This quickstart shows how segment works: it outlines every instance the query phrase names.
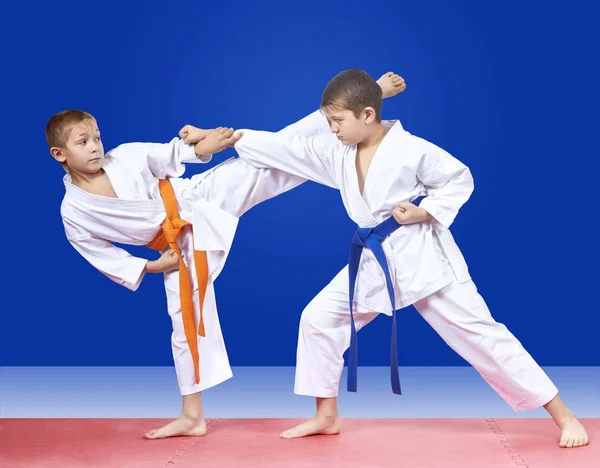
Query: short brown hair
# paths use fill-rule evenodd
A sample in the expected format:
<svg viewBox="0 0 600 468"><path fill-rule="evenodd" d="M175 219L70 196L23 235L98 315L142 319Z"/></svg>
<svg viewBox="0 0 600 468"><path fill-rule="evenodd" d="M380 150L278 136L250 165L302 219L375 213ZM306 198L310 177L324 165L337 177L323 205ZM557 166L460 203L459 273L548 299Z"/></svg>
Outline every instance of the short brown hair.
<svg viewBox="0 0 600 468"><path fill-rule="evenodd" d="M51 117L46 126L46 139L49 148L56 147L65 147L68 133L72 128L75 125L87 120L96 120L90 113L78 110L64 110Z"/></svg>
<svg viewBox="0 0 600 468"><path fill-rule="evenodd" d="M350 69L341 72L330 81L323 92L321 103L321 108L332 106L341 106L353 112L357 119L361 112L367 107L373 107L375 111L377 121L381 121L382 93L382 89L370 75L361 69Z"/></svg>

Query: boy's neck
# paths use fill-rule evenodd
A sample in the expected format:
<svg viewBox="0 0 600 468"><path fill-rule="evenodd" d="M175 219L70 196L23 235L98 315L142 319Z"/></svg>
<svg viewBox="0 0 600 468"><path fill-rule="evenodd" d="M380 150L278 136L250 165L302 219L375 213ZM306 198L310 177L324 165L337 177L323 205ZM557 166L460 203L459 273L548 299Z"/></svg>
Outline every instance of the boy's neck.
<svg viewBox="0 0 600 468"><path fill-rule="evenodd" d="M70 172L71 178L71 183L77 187L84 189L86 187L88 187L93 184L96 179L103 177L104 173L104 169L100 169L97 173L91 174L82 174L75 172Z"/></svg>
<svg viewBox="0 0 600 468"><path fill-rule="evenodd" d="M362 141L358 144L358 149L367 149L371 148L376 147L380 144L388 132L389 130L383 126L381 122L379 122L375 124L374 123L373 128L368 137L367 137Z"/></svg>

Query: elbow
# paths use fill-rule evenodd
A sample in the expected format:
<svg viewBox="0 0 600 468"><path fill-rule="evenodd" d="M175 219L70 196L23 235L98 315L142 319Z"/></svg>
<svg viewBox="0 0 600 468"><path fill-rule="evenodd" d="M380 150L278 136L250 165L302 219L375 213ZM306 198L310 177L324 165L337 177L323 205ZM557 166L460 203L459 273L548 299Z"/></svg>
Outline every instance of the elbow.
<svg viewBox="0 0 600 468"><path fill-rule="evenodd" d="M474 190L474 179L472 173L469 168L465 166L462 176L464 189L468 196L469 197L470 197Z"/></svg>
<svg viewBox="0 0 600 468"><path fill-rule="evenodd" d="M470 194L473 193L474 189L474 179L471 172L469 170L468 174L469 178L468 179L469 190Z"/></svg>

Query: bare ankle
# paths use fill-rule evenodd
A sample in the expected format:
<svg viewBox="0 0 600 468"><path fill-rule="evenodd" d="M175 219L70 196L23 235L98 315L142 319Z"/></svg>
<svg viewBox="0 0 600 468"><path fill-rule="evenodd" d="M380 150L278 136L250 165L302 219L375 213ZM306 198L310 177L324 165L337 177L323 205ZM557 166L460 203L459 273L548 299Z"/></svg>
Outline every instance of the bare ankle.
<svg viewBox="0 0 600 468"><path fill-rule="evenodd" d="M189 412L182 412L182 413L179 418L183 420L189 421L189 422L197 424L203 421L203 419L204 419L202 414L193 413Z"/></svg>
<svg viewBox="0 0 600 468"><path fill-rule="evenodd" d="M558 425L561 426L570 422L577 419L573 412L566 406L558 395L544 406L544 407Z"/></svg>
<svg viewBox="0 0 600 468"><path fill-rule="evenodd" d="M190 422L198 424L202 422L204 418L203 415L201 395L198 392L197 394L187 395L183 396L183 403L180 418Z"/></svg>
<svg viewBox="0 0 600 468"><path fill-rule="evenodd" d="M315 418L324 420L328 420L333 421L338 418L337 398L317 398L316 403L317 403L316 414Z"/></svg>
<svg viewBox="0 0 600 468"><path fill-rule="evenodd" d="M334 422L339 417L337 412L326 412L320 411L322 412L317 412L315 419L317 419L321 420L325 422Z"/></svg>
<svg viewBox="0 0 600 468"><path fill-rule="evenodd" d="M561 427L573 421L577 420L576 416L572 413L570 411L569 414L565 414L560 416L560 417L555 418L556 423Z"/></svg>

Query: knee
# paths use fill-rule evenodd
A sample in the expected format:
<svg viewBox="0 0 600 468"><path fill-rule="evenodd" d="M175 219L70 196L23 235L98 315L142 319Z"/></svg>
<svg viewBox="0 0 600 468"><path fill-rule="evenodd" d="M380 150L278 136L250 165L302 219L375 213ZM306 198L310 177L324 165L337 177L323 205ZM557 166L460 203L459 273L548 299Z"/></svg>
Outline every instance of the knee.
<svg viewBox="0 0 600 468"><path fill-rule="evenodd" d="M306 306L301 315L300 324L300 332L303 334L321 334L326 327L325 320L325 312L318 302L319 301L313 301L307 306Z"/></svg>

